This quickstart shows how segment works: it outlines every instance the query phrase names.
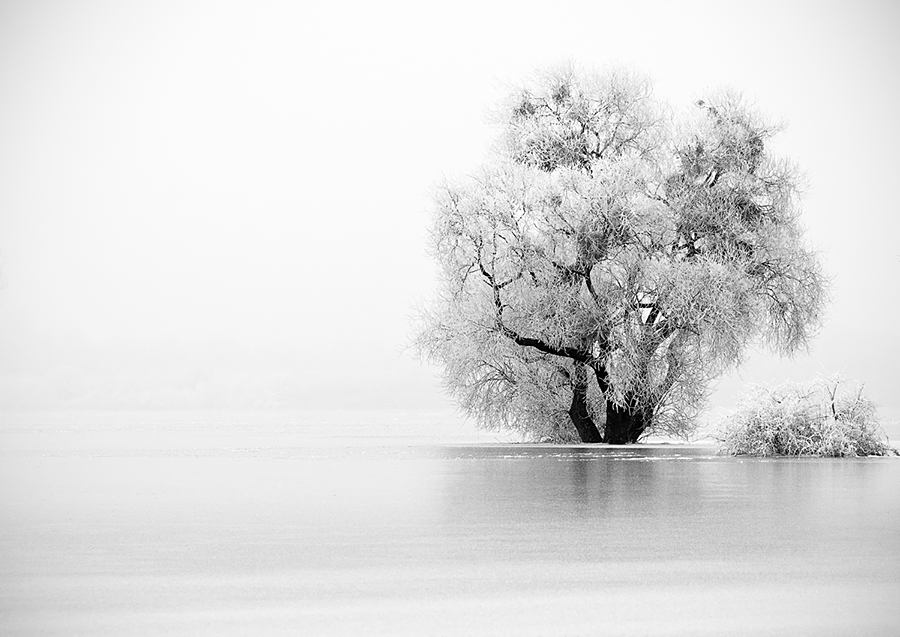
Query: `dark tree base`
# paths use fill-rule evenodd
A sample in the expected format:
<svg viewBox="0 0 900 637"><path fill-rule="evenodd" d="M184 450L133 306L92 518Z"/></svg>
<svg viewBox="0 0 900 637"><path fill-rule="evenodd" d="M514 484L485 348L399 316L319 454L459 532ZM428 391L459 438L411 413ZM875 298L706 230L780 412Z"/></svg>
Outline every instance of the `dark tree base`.
<svg viewBox="0 0 900 637"><path fill-rule="evenodd" d="M568 413L581 441L587 443L629 444L636 443L646 428L646 424L643 414L639 412L632 412L608 402L606 412L606 421L602 434L590 416L587 408L586 393L582 391L574 391L573 399Z"/></svg>
<svg viewBox="0 0 900 637"><path fill-rule="evenodd" d="M611 444L628 444L637 442L646 428L644 414L639 411L631 411L608 401L606 411L606 423L604 429L603 442Z"/></svg>
<svg viewBox="0 0 900 637"><path fill-rule="evenodd" d="M572 400L568 413L582 443L628 444L637 442L647 426L644 412L619 406L607 399L606 404L606 422L602 434L590 415L587 400L587 374L584 366L576 364L571 375L572 385ZM605 394L609 388L605 376L597 373L598 383ZM626 404L633 403L632 397L626 396Z"/></svg>
<svg viewBox="0 0 900 637"><path fill-rule="evenodd" d="M578 391L576 390L573 394L573 398L569 412L570 418L582 442L587 443L596 443L603 442L603 438L600 432L590 416L587 407L586 393L584 390Z"/></svg>

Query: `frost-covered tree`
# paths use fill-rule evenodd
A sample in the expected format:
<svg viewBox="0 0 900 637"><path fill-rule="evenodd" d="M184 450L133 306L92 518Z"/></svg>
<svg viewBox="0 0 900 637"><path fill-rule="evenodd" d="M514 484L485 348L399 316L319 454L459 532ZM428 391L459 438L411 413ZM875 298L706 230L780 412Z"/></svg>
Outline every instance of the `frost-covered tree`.
<svg viewBox="0 0 900 637"><path fill-rule="evenodd" d="M653 98L649 82L625 71L586 73L568 68L538 76L530 86L514 93L498 114L502 132L491 162L470 178L441 185L436 193L430 246L442 272L438 298L425 313L417 344L426 357L443 365L447 387L466 411L486 426L515 428L541 440L629 443L650 432L685 433L703 401L710 380L739 363L747 345L760 340L782 354L804 347L819 322L827 286L815 254L805 247L799 222L797 174L791 163L771 157L767 144L776 131L731 93L720 93L699 101L688 110L678 112Z"/></svg>

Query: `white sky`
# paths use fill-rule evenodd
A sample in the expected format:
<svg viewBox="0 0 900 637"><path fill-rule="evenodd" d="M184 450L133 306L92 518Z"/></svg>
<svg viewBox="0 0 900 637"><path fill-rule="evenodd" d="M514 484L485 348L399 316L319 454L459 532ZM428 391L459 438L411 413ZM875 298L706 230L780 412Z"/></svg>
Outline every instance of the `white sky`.
<svg viewBox="0 0 900 637"><path fill-rule="evenodd" d="M243 406L446 407L434 370L403 353L413 304L432 290L434 270L424 251L430 188L444 175L462 175L481 164L494 133L484 117L505 89L538 68L567 59L589 66L618 61L653 76L659 96L684 105L707 89L727 84L741 90L765 112L789 125L778 146L808 173L805 222L835 281L829 319L809 356L789 362L754 354L741 374L722 382L711 404L727 408L740 384L835 372L864 381L887 419L900 418L900 340L892 320L900 313L900 211L894 189L900 174L900 5L891 2L527 3L413 3L45 2L32 0L0 3L0 273L0 408L48 406L123 407Z"/></svg>

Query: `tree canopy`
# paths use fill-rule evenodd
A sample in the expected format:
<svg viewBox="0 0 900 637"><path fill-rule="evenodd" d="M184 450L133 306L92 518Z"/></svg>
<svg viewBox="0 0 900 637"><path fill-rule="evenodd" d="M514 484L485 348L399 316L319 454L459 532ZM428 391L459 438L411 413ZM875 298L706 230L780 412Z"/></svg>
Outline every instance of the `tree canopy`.
<svg viewBox="0 0 900 637"><path fill-rule="evenodd" d="M828 286L816 255L805 245L799 220L798 174L793 164L770 154L770 140L777 131L733 93L717 92L680 111L653 97L650 81L627 71L583 72L571 67L538 75L528 86L514 92L497 113L501 132L490 162L469 178L445 182L436 189L430 250L440 267L439 295L425 312L417 344L426 357L443 365L446 385L465 411L487 426L518 429L540 440L629 443L650 432L685 433L703 404L710 380L738 364L749 343L760 342L785 355L805 346L819 324Z"/></svg>

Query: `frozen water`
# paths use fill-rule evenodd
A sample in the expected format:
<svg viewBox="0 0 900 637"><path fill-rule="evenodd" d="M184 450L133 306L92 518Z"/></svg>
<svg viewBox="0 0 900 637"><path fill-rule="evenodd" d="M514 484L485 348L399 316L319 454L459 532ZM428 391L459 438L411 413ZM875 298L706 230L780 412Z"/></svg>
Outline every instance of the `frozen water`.
<svg viewBox="0 0 900 637"><path fill-rule="evenodd" d="M383 415L364 418L237 420L167 418L7 421L0 430L0 623L2 635L234 635L257 634L352 635L615 635L900 634L900 459L810 460L726 458L707 446L661 445L613 448L505 444L455 436L449 423L431 422L442 434L429 439L429 416Z"/></svg>

